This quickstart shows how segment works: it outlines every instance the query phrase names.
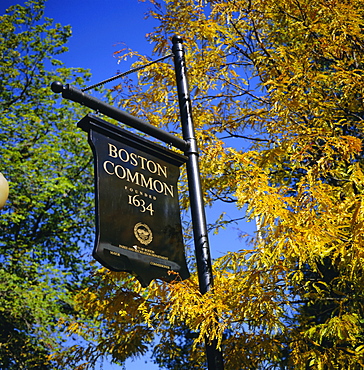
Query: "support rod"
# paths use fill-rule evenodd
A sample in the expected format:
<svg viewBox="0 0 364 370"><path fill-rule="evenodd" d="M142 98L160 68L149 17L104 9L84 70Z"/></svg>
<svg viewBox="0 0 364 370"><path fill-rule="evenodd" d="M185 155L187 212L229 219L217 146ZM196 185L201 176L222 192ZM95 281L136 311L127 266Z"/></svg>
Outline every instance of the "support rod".
<svg viewBox="0 0 364 370"><path fill-rule="evenodd" d="M189 188L190 203L193 227L195 250L200 290L202 294L208 292L213 285L213 278L211 260L203 196L200 178L200 173L198 159L198 149L192 116L192 110L185 63L182 37L174 36L172 41L173 45L172 49L174 56L174 60L178 95L182 126L183 138L189 145L189 149L184 153L188 157L187 166L187 173ZM208 370L223 370L223 364L222 353L216 347L216 340L209 344L206 337L206 351L208 366Z"/></svg>
<svg viewBox="0 0 364 370"><path fill-rule="evenodd" d="M184 153L188 148L187 142L167 132L125 112L83 92L80 90L68 84L64 85L60 82L52 82L51 87L52 91L56 93L62 93L62 97L81 104L101 113L107 115L107 116L158 139L183 151Z"/></svg>

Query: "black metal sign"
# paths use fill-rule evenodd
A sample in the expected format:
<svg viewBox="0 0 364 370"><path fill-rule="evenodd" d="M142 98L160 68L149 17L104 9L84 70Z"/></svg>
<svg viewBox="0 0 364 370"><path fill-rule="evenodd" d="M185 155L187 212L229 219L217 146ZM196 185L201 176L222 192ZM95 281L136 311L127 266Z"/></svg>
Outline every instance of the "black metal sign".
<svg viewBox="0 0 364 370"><path fill-rule="evenodd" d="M89 143L94 153L96 197L96 237L93 255L104 266L115 271L127 271L135 274L143 286L147 286L153 279L160 278L169 281L179 278L184 279L188 278L189 274L185 259L177 187L180 166L186 161L185 157L91 115L87 115L77 125L89 134Z"/></svg>

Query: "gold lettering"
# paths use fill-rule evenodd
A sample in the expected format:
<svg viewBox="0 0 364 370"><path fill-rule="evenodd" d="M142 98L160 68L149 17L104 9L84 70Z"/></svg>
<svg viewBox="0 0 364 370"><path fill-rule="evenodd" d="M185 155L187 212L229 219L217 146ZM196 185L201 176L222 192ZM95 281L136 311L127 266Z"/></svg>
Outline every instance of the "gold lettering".
<svg viewBox="0 0 364 370"><path fill-rule="evenodd" d="M167 177L167 167L165 166L164 165L162 169L162 166L158 163L157 162L158 171L158 175L161 176L161 171L166 179Z"/></svg>
<svg viewBox="0 0 364 370"><path fill-rule="evenodd" d="M119 158L122 162L126 163L130 162L132 166L136 167L140 165L142 169L147 171L153 174L158 174L158 176L162 176L168 178L167 170L167 166L163 166L159 163L132 152L130 153L124 148L118 148L114 145L108 142L108 155L113 158Z"/></svg>
<svg viewBox="0 0 364 370"><path fill-rule="evenodd" d="M120 253L115 252L110 250L111 251L109 251L111 255L121 256L120 255Z"/></svg>
<svg viewBox="0 0 364 370"><path fill-rule="evenodd" d="M122 165L118 165L116 166L115 167L115 174L118 178L123 179L126 177L126 172L124 168L125 167L120 166ZM120 176L119 169L121 169L123 174L121 175Z"/></svg>
<svg viewBox="0 0 364 370"><path fill-rule="evenodd" d="M147 168L149 172L153 173L153 174L157 172L157 168L156 163L150 160L148 160L147 163ZM152 170L151 168L151 163L153 168Z"/></svg>
<svg viewBox="0 0 364 370"><path fill-rule="evenodd" d="M110 175L112 175L115 173L113 172L109 172L107 168L107 163L111 164L111 165L114 169L114 163L110 161L105 161L103 165L103 167L106 173Z"/></svg>
<svg viewBox="0 0 364 370"><path fill-rule="evenodd" d="M171 197L174 197L173 185L169 185L169 188L168 185L169 184L163 183L164 189L164 195L167 195L167 191L169 193Z"/></svg>
<svg viewBox="0 0 364 370"><path fill-rule="evenodd" d="M104 161L103 166L104 171L109 175L114 175L123 180L125 179L127 181L147 189L152 190L160 194L165 194L163 195L168 196L174 197L174 189L173 185L170 185L157 179L154 179L151 177L146 178L142 173L138 172L134 172L128 168L125 168L121 165L117 165L110 161ZM128 186L125 186L125 190L128 190L133 193L139 194L152 199L156 201L156 197L137 189L134 189ZM113 148L111 152L113 154Z"/></svg>
<svg viewBox="0 0 364 370"><path fill-rule="evenodd" d="M140 173L136 172L135 173L133 178L133 176L130 170L130 169L127 168L126 170L127 174L127 180L128 182L137 183L135 184L140 185L138 181L138 175L142 175Z"/></svg>
<svg viewBox="0 0 364 370"><path fill-rule="evenodd" d="M159 193L162 193L163 191L163 184L158 180L154 180L153 185L154 190ZM159 189L158 190L157 184L159 185Z"/></svg>
<svg viewBox="0 0 364 370"><path fill-rule="evenodd" d="M131 158L130 162L132 165L136 167L137 165L138 167L137 155L134 153L130 153L130 160Z"/></svg>
<svg viewBox="0 0 364 370"><path fill-rule="evenodd" d="M145 165L144 167L145 161L146 161L148 160L144 157L138 155L138 158L142 159L141 160L141 165L142 169L145 169Z"/></svg>
<svg viewBox="0 0 364 370"><path fill-rule="evenodd" d="M142 175L144 174L140 174L140 177L141 181L140 186L147 188L150 188L148 189L153 190L153 186L152 181L153 179L150 177L149 176L148 181L146 181L144 176Z"/></svg>
<svg viewBox="0 0 364 370"><path fill-rule="evenodd" d="M115 158L117 157L117 147L109 143L108 142L109 148L109 156Z"/></svg>
<svg viewBox="0 0 364 370"><path fill-rule="evenodd" d="M163 268L170 270L171 268L172 267L159 263L155 263L157 262L150 261L150 265Z"/></svg>
<svg viewBox="0 0 364 370"><path fill-rule="evenodd" d="M129 154L125 149L121 148L122 149L119 149L118 155L121 161L122 160L124 162L129 162L130 156L129 158ZM122 154L125 153L125 159L124 159Z"/></svg>
<svg viewBox="0 0 364 370"><path fill-rule="evenodd" d="M119 244L118 247L123 249L138 253L146 255L160 259L167 261L169 260L168 257L162 256L155 253L155 251L148 249L143 248L139 246L131 247L126 246Z"/></svg>

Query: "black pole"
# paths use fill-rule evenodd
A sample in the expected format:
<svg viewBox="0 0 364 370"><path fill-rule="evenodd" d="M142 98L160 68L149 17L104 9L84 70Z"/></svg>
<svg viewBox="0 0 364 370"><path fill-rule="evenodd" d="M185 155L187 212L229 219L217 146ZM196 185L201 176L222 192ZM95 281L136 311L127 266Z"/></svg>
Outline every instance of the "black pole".
<svg viewBox="0 0 364 370"><path fill-rule="evenodd" d="M182 126L183 138L188 144L188 148L184 153L188 157L187 166L187 174L188 178L190 202L196 255L200 291L203 295L211 289L213 285L213 278L210 252L207 229L204 203L201 185L198 158L198 149L192 117L192 110L185 63L182 37L174 36L172 40L177 87ZM221 351L217 349L215 340L210 345L206 337L206 350L208 366L208 370L223 370L223 361Z"/></svg>

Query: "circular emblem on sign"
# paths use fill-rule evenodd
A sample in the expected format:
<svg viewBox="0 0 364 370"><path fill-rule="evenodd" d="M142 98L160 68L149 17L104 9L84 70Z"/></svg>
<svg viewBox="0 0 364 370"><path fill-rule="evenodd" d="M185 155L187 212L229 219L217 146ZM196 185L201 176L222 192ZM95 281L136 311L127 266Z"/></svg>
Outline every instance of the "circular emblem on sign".
<svg viewBox="0 0 364 370"><path fill-rule="evenodd" d="M137 223L134 227L134 233L137 239L141 244L146 245L150 244L153 238L152 232L148 225L141 223Z"/></svg>

